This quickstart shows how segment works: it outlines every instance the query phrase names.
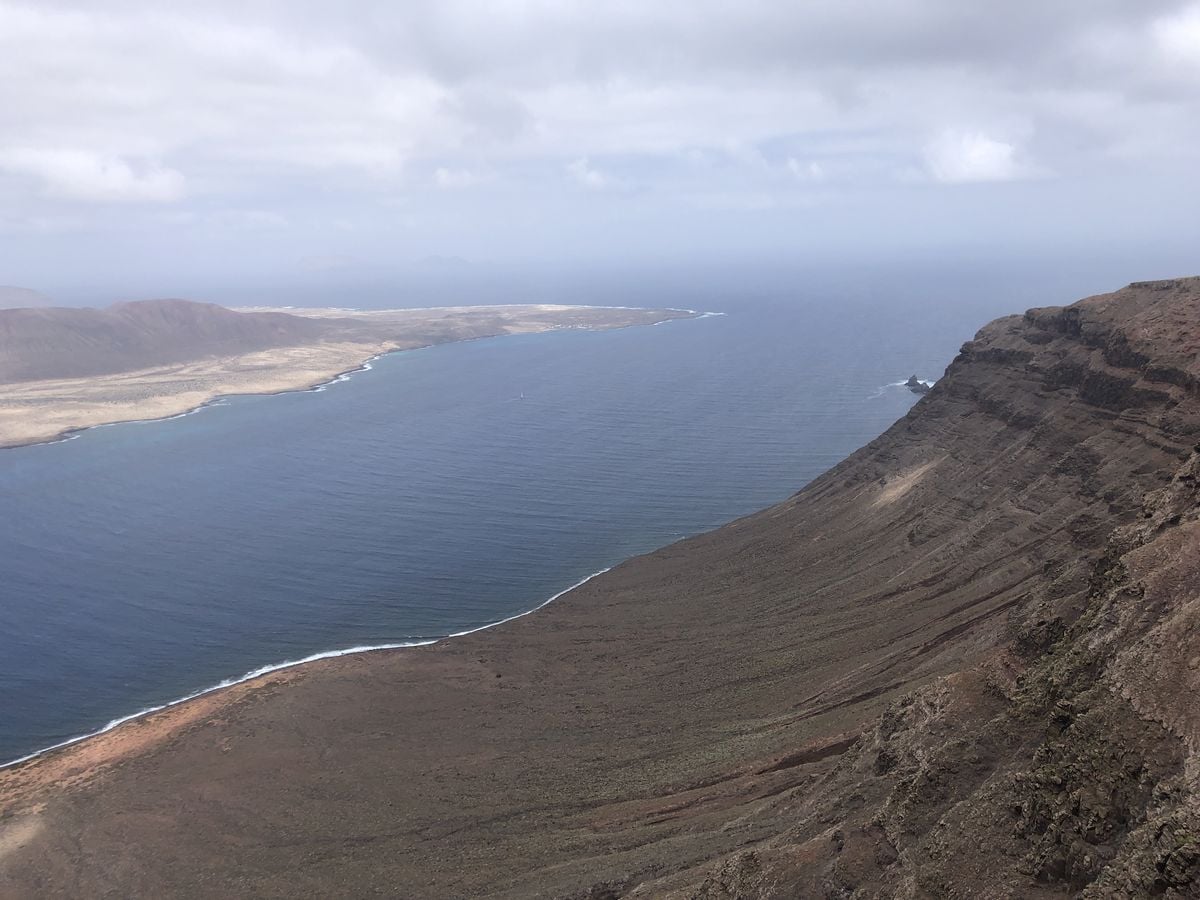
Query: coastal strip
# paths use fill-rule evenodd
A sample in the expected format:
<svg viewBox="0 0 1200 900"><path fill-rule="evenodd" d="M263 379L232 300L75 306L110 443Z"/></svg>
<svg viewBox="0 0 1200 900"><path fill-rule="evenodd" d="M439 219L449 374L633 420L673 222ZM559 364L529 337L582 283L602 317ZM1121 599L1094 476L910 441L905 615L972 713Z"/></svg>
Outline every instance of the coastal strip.
<svg viewBox="0 0 1200 900"><path fill-rule="evenodd" d="M389 353L498 336L562 330L606 330L706 316L694 310L540 305L355 311L338 309L275 310L276 314L309 320L321 326L323 338L303 344L275 347L229 356L209 356L177 364L71 378L49 377L0 383L0 449L66 441L93 427L138 422L155 422L188 415L232 397L319 391L371 368L371 362ZM256 309L245 315L262 315L268 311Z"/></svg>
<svg viewBox="0 0 1200 900"><path fill-rule="evenodd" d="M271 391L250 391L234 393L221 393L181 411L158 416L122 419L69 429L52 438L25 443L0 444L0 450L55 444L77 439L87 432L95 429L126 425L153 424L187 417L211 408L223 405L226 401L240 397L264 397L295 393L317 393L325 391L332 385L348 381L355 375L372 370L372 363L394 352L412 352L403 350L393 350L375 354L357 365L314 383ZM424 349L429 347L418 347L411 350Z"/></svg>
<svg viewBox="0 0 1200 900"><path fill-rule="evenodd" d="M237 677L229 678L181 697L113 719L99 729L73 737L6 762L0 762L0 772L113 731L121 726L223 690L247 683L271 674L306 665L317 661L380 651L405 649L432 645L443 641L475 634L515 621L540 610L595 578L611 570L609 566L593 572L532 607L508 617L466 630L450 633L438 638L364 645L318 652L302 658L264 665Z"/></svg>

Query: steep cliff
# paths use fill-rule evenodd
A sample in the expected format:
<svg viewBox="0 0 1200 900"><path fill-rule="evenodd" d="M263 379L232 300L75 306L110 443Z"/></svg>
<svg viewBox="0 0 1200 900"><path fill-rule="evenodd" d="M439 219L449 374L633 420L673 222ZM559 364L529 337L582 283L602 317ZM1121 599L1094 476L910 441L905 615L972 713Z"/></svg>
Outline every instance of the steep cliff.
<svg viewBox="0 0 1200 900"><path fill-rule="evenodd" d="M978 487L956 480L967 507L966 531L1013 516L1028 517L1045 564L1022 587L991 634L978 629L975 660L894 701L813 790L798 798L792 821L781 836L724 860L679 895L705 897L1028 897L1072 893L1087 897L1200 896L1200 801L1196 752L1200 721L1200 447L1200 278L1139 284L1065 308L1041 309L991 324L963 349L929 404L916 408L901 432L930 417L932 403L970 402L965 418L989 420L993 454L969 460ZM895 429L823 480L835 482L897 444ZM1009 559L994 531L986 540L994 559L977 577L988 579ZM957 557L975 537L938 543ZM949 438L943 446L956 457L962 441ZM914 554L928 541L910 533Z"/></svg>
<svg viewBox="0 0 1200 900"><path fill-rule="evenodd" d="M0 894L456 896L892 897L1195 896L1200 833L1195 757L1200 669L1200 361L1200 278L1135 285L1114 294L998 320L983 329L906 418L783 504L620 566L531 617L431 647L323 661L188 703L0 774Z"/></svg>

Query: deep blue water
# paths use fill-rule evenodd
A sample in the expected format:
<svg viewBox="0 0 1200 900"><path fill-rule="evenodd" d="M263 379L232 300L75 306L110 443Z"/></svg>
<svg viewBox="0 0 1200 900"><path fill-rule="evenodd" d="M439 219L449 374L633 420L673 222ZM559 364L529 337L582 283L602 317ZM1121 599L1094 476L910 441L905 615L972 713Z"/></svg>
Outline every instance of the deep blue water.
<svg viewBox="0 0 1200 900"><path fill-rule="evenodd" d="M486 340L388 356L360 375L320 392L233 399L181 419L98 428L68 442L0 452L0 760L12 759L259 667L337 648L434 638L499 620L530 608L591 572L780 500L880 432L908 409L916 397L890 384L914 373L936 377L979 324L1005 307L955 298L914 306L881 300L783 297L706 304L728 315L611 332L567 332Z"/></svg>

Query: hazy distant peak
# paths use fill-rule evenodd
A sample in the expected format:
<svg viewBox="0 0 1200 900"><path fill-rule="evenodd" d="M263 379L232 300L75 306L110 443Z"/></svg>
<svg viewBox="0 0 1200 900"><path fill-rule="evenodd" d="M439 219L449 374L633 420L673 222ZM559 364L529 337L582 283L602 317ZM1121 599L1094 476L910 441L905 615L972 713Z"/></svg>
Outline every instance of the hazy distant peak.
<svg viewBox="0 0 1200 900"><path fill-rule="evenodd" d="M416 261L414 265L417 269L436 270L447 270L452 271L466 269L472 267L472 263L463 257L455 255L428 255Z"/></svg>
<svg viewBox="0 0 1200 900"><path fill-rule="evenodd" d="M218 304L205 301L191 300L179 298L151 298L143 299L119 300L109 304L110 308L136 307L143 306L164 306L168 305L181 306L199 305L210 306L217 306Z"/></svg>
<svg viewBox="0 0 1200 900"><path fill-rule="evenodd" d="M117 301L107 307L108 311L138 314L160 311L172 311L196 314L206 314L200 311L215 311L210 314L219 315L223 313L232 311L215 303L174 298L165 298L161 299L145 299Z"/></svg>
<svg viewBox="0 0 1200 900"><path fill-rule="evenodd" d="M19 308L31 308L48 307L53 305L51 298L34 290L21 287L0 285L0 308L4 309Z"/></svg>

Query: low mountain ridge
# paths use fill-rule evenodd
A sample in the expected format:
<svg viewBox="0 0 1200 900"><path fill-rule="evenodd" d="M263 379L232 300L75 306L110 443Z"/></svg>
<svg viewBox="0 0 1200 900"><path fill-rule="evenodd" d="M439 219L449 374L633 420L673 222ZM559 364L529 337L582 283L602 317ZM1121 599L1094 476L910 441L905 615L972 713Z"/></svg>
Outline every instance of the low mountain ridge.
<svg viewBox="0 0 1200 900"><path fill-rule="evenodd" d="M171 299L122 302L106 308L32 308L0 309L0 383L44 379L84 377L183 363L214 356L227 356L301 344L331 336L337 320L319 320L275 312L238 312L215 304Z"/></svg>

